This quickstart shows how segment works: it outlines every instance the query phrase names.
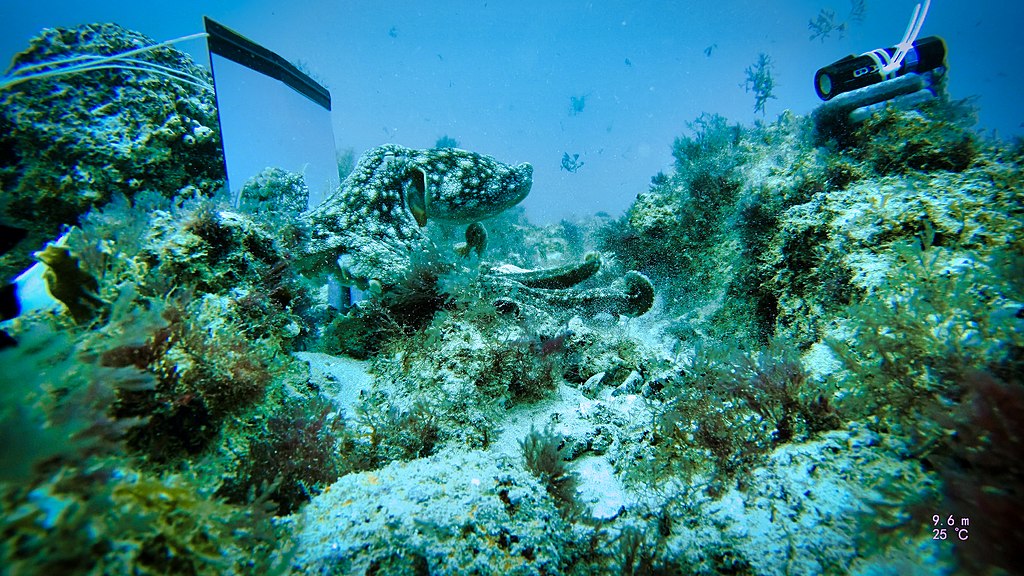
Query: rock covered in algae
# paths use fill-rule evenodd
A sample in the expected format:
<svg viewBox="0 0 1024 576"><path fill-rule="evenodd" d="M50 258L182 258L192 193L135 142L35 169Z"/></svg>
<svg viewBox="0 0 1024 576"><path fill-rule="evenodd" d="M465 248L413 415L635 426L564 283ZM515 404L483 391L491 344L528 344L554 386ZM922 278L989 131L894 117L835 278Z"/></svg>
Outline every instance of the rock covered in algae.
<svg viewBox="0 0 1024 576"><path fill-rule="evenodd" d="M865 525L850 520L864 515L869 502L880 508L880 498L899 494L904 501L934 498L937 483L912 462L908 462L866 427L855 423L847 429L828 432L816 440L780 447L745 480L743 490L731 489L716 500L698 496L689 523L674 526L665 546L687 569L684 573L823 574L872 573L896 573L900 559L909 565L927 559L929 567L950 569L950 548L928 538L903 541L893 553L881 554L867 544L872 535L861 533ZM883 567L879 572L870 571L873 564ZM901 500L892 500L889 504L898 506ZM887 516L886 512L875 512L876 516Z"/></svg>
<svg viewBox="0 0 1024 576"><path fill-rule="evenodd" d="M987 253L1000 243L1012 246L1021 224L1010 207L1020 202L1021 178L1019 150L988 148L970 129L970 112L961 104L938 101L920 110L885 110L869 119L844 146L815 147L811 120L786 113L777 122L755 129L736 130L718 118L695 123L695 136L676 141L677 168L673 174L656 178L650 190L640 195L623 220L606 228L604 248L625 264L650 276L680 316L679 325L700 326L706 335L735 334L763 341L782 333L808 344L821 337L831 315L856 301L894 271L894 245L917 242L927 226L933 227L938 242Z"/></svg>
<svg viewBox="0 0 1024 576"><path fill-rule="evenodd" d="M77 224L81 215L120 194L131 198L141 190L156 190L170 198L212 194L223 185L224 176L214 93L193 85L179 82L158 74L127 69L131 64L115 62L106 69L74 72L21 82L0 91L0 149L6 151L0 163L0 223L30 231L21 245L35 249L57 236L62 225ZM14 58L13 68L86 55L109 55L155 44L155 40L113 24L92 24L71 28L47 28L30 41L29 47ZM136 54L136 59L180 71L213 85L209 73L184 53L168 46ZM30 264L29 249L14 249L0 260L0 275L10 276Z"/></svg>
<svg viewBox="0 0 1024 576"><path fill-rule="evenodd" d="M267 214L277 216L296 215L306 210L309 197L309 190L302 175L290 172L280 168L267 168L245 182L240 192L239 205L240 209L255 214Z"/></svg>
<svg viewBox="0 0 1024 576"><path fill-rule="evenodd" d="M919 507L977 510L983 499L1008 526L1020 515L1011 495L1020 492L1019 469L1000 456L1020 447L1015 437L981 443L959 430L1000 428L1019 408L1024 293L1020 281L1024 147L980 138L962 104L939 100L912 111L885 109L868 119L848 140L815 146L810 120L786 113L775 123L733 134L723 122L704 124L704 131L676 145L677 172L657 178L624 220L609 227L607 247L618 259L649 274L668 294L668 312L679 315L665 330L679 340L677 350L697 356L711 344L736 338L726 349L762 348L772 341L805 352L797 364L815 376L779 379L782 372L765 363L747 383L763 394L806 386L817 431L807 443L782 442L782 425L758 433L772 450L739 467L742 490L693 492L692 481L667 498L682 497L684 523L675 523L666 546L671 558L688 560L687 573L817 574L839 565L838 573L893 573L914 565L940 566L941 573L1014 565L1005 548L937 547L929 530L917 520ZM714 434L715 413L726 407L763 411L746 421L766 424L762 402L730 384L722 402L693 402L697 425L680 425L675 413L663 412L661 430L685 430L684 447L708 439L751 445L738 418ZM722 357L691 366L675 361L680 374L696 367L693 390L708 390L737 363ZM991 466L936 465L983 454ZM998 397L1006 410L998 415L976 399ZM963 485L993 487L983 498L960 490ZM735 454L712 445L710 451L726 465ZM780 529L774 541L766 541L758 524ZM687 399L680 391L654 398L669 403ZM839 422L852 422L845 431L828 431ZM656 461L685 462L680 453ZM715 458L696 458L702 466Z"/></svg>
<svg viewBox="0 0 1024 576"><path fill-rule="evenodd" d="M465 574L559 574L563 550L569 542L570 533L542 486L531 476L511 461L493 458L481 452L449 452L411 462L391 464L377 471L345 475L304 509L295 562L307 573L361 574L365 573L458 575Z"/></svg>

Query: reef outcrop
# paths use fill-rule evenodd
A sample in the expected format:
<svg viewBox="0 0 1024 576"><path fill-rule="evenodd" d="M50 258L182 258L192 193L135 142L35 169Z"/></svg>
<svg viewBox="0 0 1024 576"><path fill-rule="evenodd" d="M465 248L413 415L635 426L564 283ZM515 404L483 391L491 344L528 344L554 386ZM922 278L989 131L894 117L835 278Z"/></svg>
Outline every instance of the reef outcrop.
<svg viewBox="0 0 1024 576"><path fill-rule="evenodd" d="M72 65L89 56L107 56L158 44L152 39L114 24L90 24L77 27L44 29L11 64L14 71L46 63L69 62L49 68L60 72L4 85L0 96L0 223L25 232L21 243L0 258L0 280L8 279L32 263L30 254L58 235L62 226L77 224L87 211L102 206L120 194L130 199L143 190L154 190L171 199L212 195L223 186L224 172L214 93L152 70L168 70L212 84L209 72L192 61L188 55L167 45L141 52L132 58L140 63L114 60L101 68L82 70Z"/></svg>

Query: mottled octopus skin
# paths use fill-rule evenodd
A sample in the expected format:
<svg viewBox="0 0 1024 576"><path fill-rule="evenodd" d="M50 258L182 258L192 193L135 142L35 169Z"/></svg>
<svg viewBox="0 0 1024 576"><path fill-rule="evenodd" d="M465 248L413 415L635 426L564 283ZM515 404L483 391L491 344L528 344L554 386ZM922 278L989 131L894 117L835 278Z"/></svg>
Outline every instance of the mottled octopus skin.
<svg viewBox="0 0 1024 576"><path fill-rule="evenodd" d="M337 193L303 216L309 231L302 267L328 271L340 256L344 282L360 285L372 279L387 285L398 281L408 266L409 253L428 241L419 229L430 219L456 223L470 223L496 215L522 201L529 193L532 183L532 166L527 163L511 166L484 155L453 148L417 150L390 144L372 149L362 156Z"/></svg>

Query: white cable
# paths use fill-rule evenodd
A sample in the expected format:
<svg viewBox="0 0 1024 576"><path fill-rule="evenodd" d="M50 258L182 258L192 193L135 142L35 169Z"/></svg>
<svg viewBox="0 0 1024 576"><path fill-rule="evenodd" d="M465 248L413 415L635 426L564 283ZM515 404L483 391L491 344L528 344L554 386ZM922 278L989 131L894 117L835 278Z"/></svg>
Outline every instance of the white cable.
<svg viewBox="0 0 1024 576"><path fill-rule="evenodd" d="M907 29L901 42L896 45L896 50L890 61L881 68L880 72L885 78L899 69L907 53L913 48L913 44L916 40L922 28L930 6L930 0L925 0L923 10L921 4L917 4L909 23Z"/></svg>
<svg viewBox="0 0 1024 576"><path fill-rule="evenodd" d="M0 77L0 91L25 81L89 70L117 67L117 65L108 63L119 61L128 60L131 56L173 44L207 36L207 33L198 33L119 53L106 56L81 55L64 59L27 65L12 71L5 76ZM45 68L57 66L51 70L35 71ZM175 78L191 84L196 83L180 78ZM131 66L120 66L127 69L139 69ZM208 88L208 86L200 85L201 87ZM149 71L160 74L153 70Z"/></svg>

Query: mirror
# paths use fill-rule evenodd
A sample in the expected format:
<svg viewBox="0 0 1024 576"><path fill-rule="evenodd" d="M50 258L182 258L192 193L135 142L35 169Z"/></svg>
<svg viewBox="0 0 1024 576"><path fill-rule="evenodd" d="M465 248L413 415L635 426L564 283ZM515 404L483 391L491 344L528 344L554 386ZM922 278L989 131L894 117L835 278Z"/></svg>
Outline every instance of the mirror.
<svg viewBox="0 0 1024 576"><path fill-rule="evenodd" d="M238 206L240 190L247 180L270 166L303 175L310 192L308 207L316 206L337 189L339 181L330 113L331 103L329 91L295 66L276 54L207 17L204 21L207 33L211 67L213 72L228 184L234 204Z"/></svg>

